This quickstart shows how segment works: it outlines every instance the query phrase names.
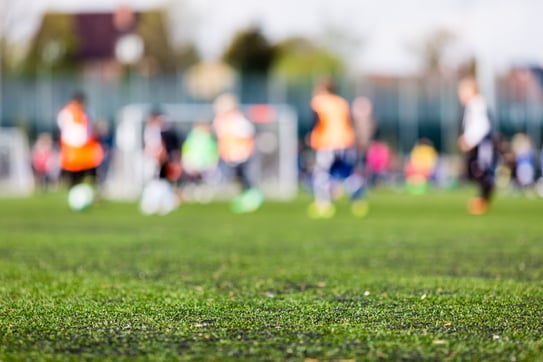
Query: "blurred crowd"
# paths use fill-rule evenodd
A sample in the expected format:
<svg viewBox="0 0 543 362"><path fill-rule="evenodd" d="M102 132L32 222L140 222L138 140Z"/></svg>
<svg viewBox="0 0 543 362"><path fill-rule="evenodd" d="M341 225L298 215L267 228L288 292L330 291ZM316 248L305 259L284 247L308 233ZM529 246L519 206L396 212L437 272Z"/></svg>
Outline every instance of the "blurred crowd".
<svg viewBox="0 0 543 362"><path fill-rule="evenodd" d="M401 187L413 194L425 193L432 187L451 188L470 176L470 166L463 167L460 156L439 154L430 140L425 138L419 139L408 155L402 155L389 144L372 112L372 100L362 95L349 102L333 94L332 85L319 85L311 105L315 115L315 122L310 133L300 140L298 159L299 177L302 188L329 204L335 197L351 187L352 197L362 199L368 187ZM232 210L239 213L254 211L262 204L263 197L249 171L255 147L255 127L240 109L237 98L232 94L223 94L216 99L213 105L215 115L213 120L194 120L192 128L187 134L180 134L165 113L157 106L150 111L141 136L144 147L144 167L147 185L142 193L141 208L144 213L170 212L184 200L183 192L194 185L211 184L218 186L225 175L239 184L240 192L231 205ZM77 93L58 116L59 138L47 133L39 134L33 144L31 158L33 172L39 190L56 190L65 180L70 188L88 178L100 189L106 180L114 153L114 136L107 121L91 121L86 110L84 94ZM509 192L543 196L543 179L540 174L543 167L543 151L524 133L518 133L510 138L492 132L490 141L496 151L493 156L492 181L498 188ZM153 206L153 201L167 194L167 206ZM201 194L201 200L210 200L212 195ZM337 112L344 115L336 118Z"/></svg>

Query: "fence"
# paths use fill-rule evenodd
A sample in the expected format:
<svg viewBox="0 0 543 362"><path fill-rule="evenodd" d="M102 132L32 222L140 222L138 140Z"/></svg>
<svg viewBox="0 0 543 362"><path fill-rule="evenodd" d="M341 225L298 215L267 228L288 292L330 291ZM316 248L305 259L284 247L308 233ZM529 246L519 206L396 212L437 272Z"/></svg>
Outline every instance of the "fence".
<svg viewBox="0 0 543 362"><path fill-rule="evenodd" d="M179 74L145 77L133 76L114 82L98 78L71 77L43 74L35 78L16 78L4 77L2 81L2 114L0 118L0 126L15 126L26 130L31 138L43 131L54 132L56 114L75 89L82 89L87 93L89 100L89 109L94 117L114 122L118 111L127 104L138 103L200 103L204 102L191 96L184 76ZM460 126L461 110L456 97L456 81L439 79L386 79L371 77L361 77L354 79L341 79L340 84L341 93L349 99L359 95L366 95L373 101L375 117L379 124L381 136L400 152L405 153L410 149L418 138L425 137L433 141L437 149L443 152L452 152L456 150L455 142ZM308 130L312 119L309 107L313 82L309 80L289 81L276 77L266 79L258 77L246 77L237 81L233 90L239 94L242 102L249 104L262 103L290 104L299 114L298 132L300 136ZM543 98L538 95L519 97L502 82L496 82L496 107L493 111L496 128L507 136L521 131L529 134L537 147L541 146L543 119Z"/></svg>

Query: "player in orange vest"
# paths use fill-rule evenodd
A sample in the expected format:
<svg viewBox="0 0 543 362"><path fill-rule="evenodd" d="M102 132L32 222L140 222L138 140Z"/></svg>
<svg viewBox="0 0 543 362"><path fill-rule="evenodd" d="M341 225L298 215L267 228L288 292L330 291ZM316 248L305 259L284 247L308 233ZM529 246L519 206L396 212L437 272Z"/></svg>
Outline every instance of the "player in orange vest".
<svg viewBox="0 0 543 362"><path fill-rule="evenodd" d="M82 181L84 177L89 176L95 181L97 168L103 160L103 151L100 145L94 137L92 133L91 121L85 111L85 98L84 94L80 92L76 92L72 97L71 101L59 112L57 119L58 126L60 130L60 141L61 145L60 160L61 169L68 179L70 186L74 186Z"/></svg>
<svg viewBox="0 0 543 362"><path fill-rule="evenodd" d="M241 184L243 192L240 196L233 200L232 206L232 210L237 213L244 213L254 211L261 206L263 199L261 193L255 188L250 176L249 167L250 161L255 149L255 127L243 114L239 109L237 98L231 94L223 94L216 99L214 103L215 117L213 124L217 138L218 148L220 158L224 165L234 170L235 174Z"/></svg>
<svg viewBox="0 0 543 362"><path fill-rule="evenodd" d="M355 132L351 120L349 103L343 98L336 94L334 84L330 81L324 81L315 87L314 96L311 102L311 107L315 114L316 122L310 135L309 141L316 154L313 183L315 201L310 206L308 212L310 217L317 218L329 218L335 214L335 208L332 202L333 196L333 181L337 179L341 180L351 199L351 210L355 216L364 217L368 211L368 203L363 199L365 188L365 181L362 175L357 172L358 155L355 145Z"/></svg>

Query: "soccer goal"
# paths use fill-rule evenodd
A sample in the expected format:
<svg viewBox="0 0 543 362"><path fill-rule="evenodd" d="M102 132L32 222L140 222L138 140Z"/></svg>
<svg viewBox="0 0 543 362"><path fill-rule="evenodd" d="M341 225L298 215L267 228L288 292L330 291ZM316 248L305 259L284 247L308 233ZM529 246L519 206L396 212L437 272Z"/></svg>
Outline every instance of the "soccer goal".
<svg viewBox="0 0 543 362"><path fill-rule="evenodd" d="M276 105L260 104L258 105L244 105L240 107L247 118L256 126L256 151L251 163L251 171L258 186L268 199L287 200L297 196L298 176L297 156L298 152L297 121L297 112L289 105ZM143 131L145 122L153 106L149 104L132 104L124 107L118 113L115 135L116 143L116 150L105 187L106 194L109 198L123 200L134 200L139 197L145 184L148 180L145 169L145 159L143 151ZM213 118L213 107L208 104L163 104L160 108L182 139L186 136L196 122L211 122ZM217 199L229 197L235 190L235 183L226 175L220 175L213 185L197 185L194 193L204 193L208 198Z"/></svg>
<svg viewBox="0 0 543 362"><path fill-rule="evenodd" d="M2 128L0 131L0 196L26 196L31 195L34 189L34 180L31 167L31 163L30 152L26 136L21 130L14 128Z"/></svg>

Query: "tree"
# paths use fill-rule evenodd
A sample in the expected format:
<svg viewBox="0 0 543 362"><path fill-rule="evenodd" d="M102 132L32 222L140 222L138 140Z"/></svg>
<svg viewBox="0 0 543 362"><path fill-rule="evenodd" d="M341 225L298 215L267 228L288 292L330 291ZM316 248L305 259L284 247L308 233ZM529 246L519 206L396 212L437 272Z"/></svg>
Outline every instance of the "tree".
<svg viewBox="0 0 543 362"><path fill-rule="evenodd" d="M456 39L456 35L447 29L440 29L427 37L417 46L413 47L414 52L418 53L422 60L425 72L429 74L439 74L442 70L445 53L452 45Z"/></svg>
<svg viewBox="0 0 543 362"><path fill-rule="evenodd" d="M77 61L76 57L77 51L78 41L74 32L73 17L69 14L46 14L43 18L40 28L31 42L28 53L23 64L23 70L27 72L34 72L44 68L67 70L74 71L77 67Z"/></svg>
<svg viewBox="0 0 543 362"><path fill-rule="evenodd" d="M177 65L180 70L186 70L193 66L201 62L201 57L199 52L195 44L190 43L181 46L177 49L176 53L177 59Z"/></svg>
<svg viewBox="0 0 543 362"><path fill-rule="evenodd" d="M76 31L77 14L49 13L44 16L40 27L32 40L22 68L27 72L34 72L45 68L64 72L76 71L90 59L94 60L107 61L116 55L109 52L108 43L113 42L120 37L116 30L105 30L100 38L96 37L89 39L90 32L88 23L83 34ZM171 45L164 18L164 13L158 10L153 10L138 14L137 26L132 31L141 38L144 44L144 55L137 65L140 71L147 74L175 72L179 68L186 68L199 61L199 55L194 47L189 44L183 48L177 50ZM94 53L89 56L82 53L82 45L91 41L95 40L100 44L98 53ZM106 13L93 15L94 22L101 21L99 17L110 16Z"/></svg>
<svg viewBox="0 0 543 362"><path fill-rule="evenodd" d="M268 74L274 62L276 53L275 49L266 38L259 27L251 27L237 33L223 55L223 60L228 64L239 71L243 74Z"/></svg>
<svg viewBox="0 0 543 362"><path fill-rule="evenodd" d="M10 38L16 28L21 25L22 21L21 21L32 7L34 1L28 0L21 0L17 1L9 0L0 0L0 127L2 124L2 118L4 114L3 109L3 87L5 74L9 64L9 60Z"/></svg>
<svg viewBox="0 0 543 362"><path fill-rule="evenodd" d="M341 60L345 67L349 66L352 70L356 70L356 60L361 48L365 46L367 38L351 30L348 24L327 24L325 23L322 28L322 34L318 37L323 41L319 44L322 44L321 49Z"/></svg>
<svg viewBox="0 0 543 362"><path fill-rule="evenodd" d="M200 53L196 45L196 31L202 15L190 6L190 2L185 0L170 0L165 3L164 12L164 16L171 45L176 53L177 65L178 69L183 71L201 62Z"/></svg>
<svg viewBox="0 0 543 362"><path fill-rule="evenodd" d="M160 11L149 11L142 13L137 29L137 33L143 38L145 45L145 56L153 62L156 67L155 71L162 72L172 72L177 70L178 66L187 62L186 66L193 64L199 60L198 54L192 49L182 49L177 53L171 43L165 21L164 13ZM188 53L183 54L182 50L188 50Z"/></svg>
<svg viewBox="0 0 543 362"><path fill-rule="evenodd" d="M300 37L292 37L283 41L276 46L277 58L274 67L274 72L290 78L309 77L321 75L331 75L340 73L346 69L342 60L332 52L320 46L314 42L308 39Z"/></svg>
<svg viewBox="0 0 543 362"><path fill-rule="evenodd" d="M28 9L32 9L35 1L31 0L21 0L17 1L9 0L0 0L0 74L5 71L10 62L9 56L10 56L13 44L13 36L17 31L18 27L24 26L24 20L27 15L28 17Z"/></svg>

